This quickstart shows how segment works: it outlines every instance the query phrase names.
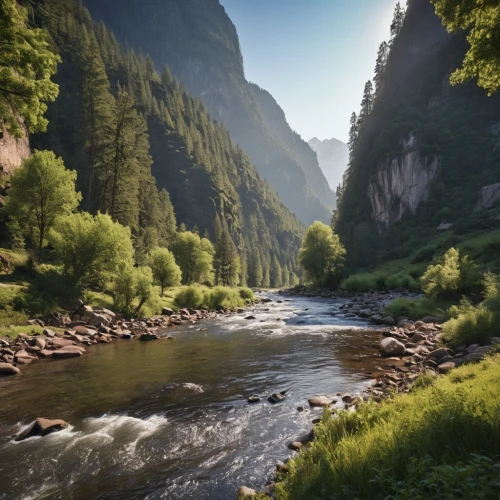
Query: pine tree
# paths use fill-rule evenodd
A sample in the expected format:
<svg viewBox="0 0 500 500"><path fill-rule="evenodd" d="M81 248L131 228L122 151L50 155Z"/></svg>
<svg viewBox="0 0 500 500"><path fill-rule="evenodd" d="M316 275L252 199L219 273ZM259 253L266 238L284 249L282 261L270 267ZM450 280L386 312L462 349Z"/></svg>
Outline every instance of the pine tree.
<svg viewBox="0 0 500 500"><path fill-rule="evenodd" d="M83 91L85 116L84 131L86 140L87 190L85 194L88 209L91 213L95 205L94 183L96 166L105 162L104 155L111 140L114 100L109 90L110 85L101 56L99 47L93 31L87 32L84 26L83 31L82 51L83 67Z"/></svg>
<svg viewBox="0 0 500 500"><path fill-rule="evenodd" d="M270 273L270 284L272 288L277 288L281 287L282 280L282 276L281 267L279 261L275 255L273 255L271 260Z"/></svg>
<svg viewBox="0 0 500 500"><path fill-rule="evenodd" d="M225 216L220 220L217 214L215 225L216 236L215 251L216 273L216 284L221 284L224 286L232 286L238 284L238 275L240 271L240 262L238 254L230 233Z"/></svg>
<svg viewBox="0 0 500 500"><path fill-rule="evenodd" d="M348 144L349 152L349 163L351 163L353 159L354 152L358 141L359 125L359 121L357 116L355 112L353 112L350 119L350 124Z"/></svg>
<svg viewBox="0 0 500 500"><path fill-rule="evenodd" d="M373 88L373 84L371 80L368 80L365 85L364 89L363 98L361 104L361 109L359 117L359 123L361 127L365 121L370 114L373 108L374 98Z"/></svg>
<svg viewBox="0 0 500 500"><path fill-rule="evenodd" d="M165 247L169 247L174 240L177 230L177 223L174 208L171 202L169 193L164 189L162 189L159 194L160 208L160 220L158 229L159 233L159 244Z"/></svg>
<svg viewBox="0 0 500 500"><path fill-rule="evenodd" d="M390 29L390 39L389 44L391 48L395 40L401 31L406 14L405 9L401 5L399 1L395 8L393 18Z"/></svg>
<svg viewBox="0 0 500 500"><path fill-rule="evenodd" d="M390 48L388 44L385 41L380 44L375 67L375 72L374 81L376 90L376 94L379 92L381 84L385 71L388 59Z"/></svg>

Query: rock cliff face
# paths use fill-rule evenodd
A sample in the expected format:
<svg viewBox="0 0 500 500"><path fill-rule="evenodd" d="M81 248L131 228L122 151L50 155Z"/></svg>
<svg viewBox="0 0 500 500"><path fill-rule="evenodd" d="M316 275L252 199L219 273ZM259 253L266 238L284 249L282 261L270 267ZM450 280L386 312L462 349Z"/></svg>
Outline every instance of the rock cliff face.
<svg viewBox="0 0 500 500"><path fill-rule="evenodd" d="M30 153L28 133L21 139L17 139L11 135L4 128L0 133L0 172L10 175L16 167L20 166L23 160L29 157Z"/></svg>
<svg viewBox="0 0 500 500"><path fill-rule="evenodd" d="M368 187L368 195L371 204L373 218L378 224L386 227L401 220L406 216L415 214L417 207L428 198L430 184L438 171L438 158L434 156L423 159L418 151L417 142L414 136L410 136L407 140L403 140L403 154L382 165L371 180Z"/></svg>
<svg viewBox="0 0 500 500"><path fill-rule="evenodd" d="M485 186L481 189L480 196L477 205L477 209L482 209L489 208L496 204L496 203L500 202L500 183L496 183L496 184Z"/></svg>
<svg viewBox="0 0 500 500"><path fill-rule="evenodd" d="M349 153L347 145L341 141L335 138L324 140L322 141L315 137L308 142L309 146L316 152L319 164L332 190L335 190L339 184L341 184L343 175L348 165Z"/></svg>
<svg viewBox="0 0 500 500"><path fill-rule="evenodd" d="M307 225L315 220L329 221L334 199L333 194L325 187L321 172L314 161L306 161L278 137L270 127L250 85L245 78L242 58L236 29L218 0L83 0L96 20L103 19L108 27L114 31L119 40L136 51L150 54L159 70L167 63L178 80L184 81L191 95L202 98L212 116L226 125L232 137L249 155L260 175L270 182L284 203Z"/></svg>

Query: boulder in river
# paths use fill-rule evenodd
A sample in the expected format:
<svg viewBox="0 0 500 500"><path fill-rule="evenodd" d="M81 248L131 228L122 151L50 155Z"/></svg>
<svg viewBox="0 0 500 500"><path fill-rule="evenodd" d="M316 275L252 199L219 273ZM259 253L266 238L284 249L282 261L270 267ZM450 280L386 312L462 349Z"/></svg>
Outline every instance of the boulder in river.
<svg viewBox="0 0 500 500"><path fill-rule="evenodd" d="M275 404L280 402L286 399L286 392L288 391L281 391L283 392L272 394L273 395L269 396L268 401L273 404Z"/></svg>
<svg viewBox="0 0 500 500"><path fill-rule="evenodd" d="M253 403L257 403L261 401L260 397L259 397L256 395L251 395L247 400L247 402L253 404Z"/></svg>
<svg viewBox="0 0 500 500"><path fill-rule="evenodd" d="M54 351L53 350L52 358L55 359L63 359L70 358L79 357L82 355L82 351L79 349L72 348L68 346L58 350Z"/></svg>
<svg viewBox="0 0 500 500"><path fill-rule="evenodd" d="M156 334L144 333L139 337L140 342L141 341L151 341L156 340L159 338Z"/></svg>
<svg viewBox="0 0 500 500"><path fill-rule="evenodd" d="M394 356L401 355L405 353L405 345L395 339L391 337L386 337L381 341L380 345L380 349L381 353L385 356Z"/></svg>
<svg viewBox="0 0 500 500"><path fill-rule="evenodd" d="M252 316L248 316L243 319L247 320L255 320L256 318L257 317L250 315Z"/></svg>
<svg viewBox="0 0 500 500"><path fill-rule="evenodd" d="M315 396L317 397L313 397L308 400L310 406L313 407L325 407L330 405L333 401L332 399L325 396Z"/></svg>
<svg viewBox="0 0 500 500"><path fill-rule="evenodd" d="M16 367L9 363L0 363L0 376L18 375L20 372L19 368Z"/></svg>
<svg viewBox="0 0 500 500"><path fill-rule="evenodd" d="M60 431L68 427L68 423L63 420L51 420L44 418L38 417L33 424L26 429L17 436L16 441L21 441L25 439L37 436L42 437L52 433Z"/></svg>
<svg viewBox="0 0 500 500"><path fill-rule="evenodd" d="M175 313L171 308L165 307L162 310L162 315L165 316L171 316L175 314Z"/></svg>

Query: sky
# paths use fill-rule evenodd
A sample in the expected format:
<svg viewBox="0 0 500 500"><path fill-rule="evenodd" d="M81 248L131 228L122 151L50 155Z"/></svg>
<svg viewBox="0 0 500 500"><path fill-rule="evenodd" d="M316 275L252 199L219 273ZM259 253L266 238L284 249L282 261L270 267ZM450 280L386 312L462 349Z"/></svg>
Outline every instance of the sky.
<svg viewBox="0 0 500 500"><path fill-rule="evenodd" d="M388 40L393 11L398 0L220 0L237 29L244 59L246 78L270 92L285 111L289 124L306 140L316 137L322 140L334 137L347 142L350 115L354 111L358 112L365 82L372 77L379 44L384 40Z"/></svg>

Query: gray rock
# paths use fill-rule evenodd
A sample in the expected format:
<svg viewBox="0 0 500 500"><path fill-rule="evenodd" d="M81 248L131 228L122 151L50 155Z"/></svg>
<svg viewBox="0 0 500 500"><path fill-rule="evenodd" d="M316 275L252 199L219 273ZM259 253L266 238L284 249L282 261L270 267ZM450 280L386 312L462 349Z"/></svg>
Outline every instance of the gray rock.
<svg viewBox="0 0 500 500"><path fill-rule="evenodd" d="M313 407L325 407L330 405L333 401L332 399L325 396L315 396L317 397L313 397L308 400L310 406Z"/></svg>
<svg viewBox="0 0 500 500"><path fill-rule="evenodd" d="M402 343L391 337L386 337L381 341L380 345L380 349L381 353L385 356L394 356L401 355L405 353L405 347Z"/></svg>
<svg viewBox="0 0 500 500"><path fill-rule="evenodd" d="M157 340L159 338L156 334L144 333L140 335L139 340L144 342Z"/></svg>
<svg viewBox="0 0 500 500"><path fill-rule="evenodd" d="M438 369L439 373L444 374L445 374L456 368L456 363L452 361L449 361L439 365Z"/></svg>
<svg viewBox="0 0 500 500"><path fill-rule="evenodd" d="M237 500L245 500L249 498L254 497L258 494L257 493L256 491L250 488L246 487L241 487L238 489L237 496Z"/></svg>
<svg viewBox="0 0 500 500"><path fill-rule="evenodd" d="M440 348L438 349L433 351L428 354L427 355L425 359L428 360L433 360L437 361L444 357L449 355L452 356L455 354L449 349L444 348Z"/></svg>

